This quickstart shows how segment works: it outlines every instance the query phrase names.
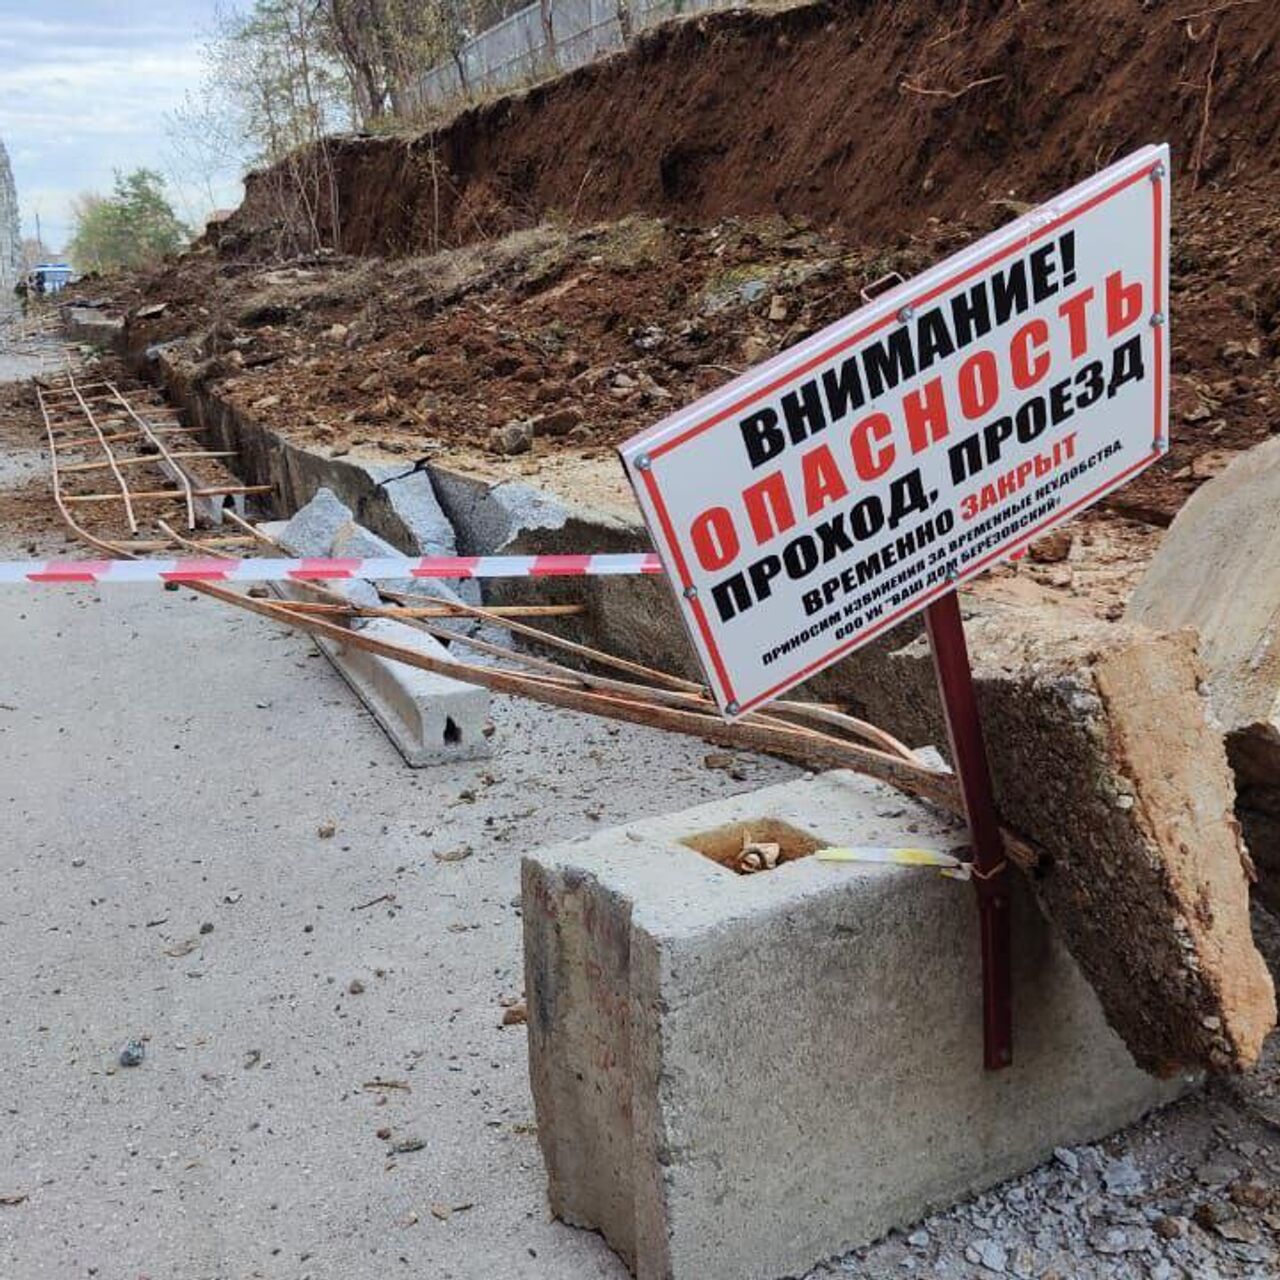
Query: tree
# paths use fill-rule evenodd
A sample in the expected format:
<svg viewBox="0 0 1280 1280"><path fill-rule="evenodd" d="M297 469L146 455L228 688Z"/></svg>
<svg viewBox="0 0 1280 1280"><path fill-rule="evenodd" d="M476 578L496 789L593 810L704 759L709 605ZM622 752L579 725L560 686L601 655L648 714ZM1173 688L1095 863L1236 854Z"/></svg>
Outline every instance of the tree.
<svg viewBox="0 0 1280 1280"><path fill-rule="evenodd" d="M135 268L153 263L179 250L190 237L189 231L176 216L166 195L164 179L152 169L140 168L127 175L116 173L113 191L109 197L87 192L73 203L74 230L68 249L72 262L78 271L104 271Z"/></svg>
<svg viewBox="0 0 1280 1280"><path fill-rule="evenodd" d="M225 171L229 164L261 170L261 189L274 207L279 252L286 254L338 246L340 225L338 199L329 135L352 125L352 96L344 69L328 47L325 0L255 0L246 11L220 11L205 49L205 72L201 84L167 120L170 148L177 166L189 172L201 169Z"/></svg>
<svg viewBox="0 0 1280 1280"><path fill-rule="evenodd" d="M329 47L344 69L359 117L366 126L377 126L388 119L411 120L420 108L418 85L425 74L436 63L455 56L468 36L468 4L461 0L324 0L325 32Z"/></svg>

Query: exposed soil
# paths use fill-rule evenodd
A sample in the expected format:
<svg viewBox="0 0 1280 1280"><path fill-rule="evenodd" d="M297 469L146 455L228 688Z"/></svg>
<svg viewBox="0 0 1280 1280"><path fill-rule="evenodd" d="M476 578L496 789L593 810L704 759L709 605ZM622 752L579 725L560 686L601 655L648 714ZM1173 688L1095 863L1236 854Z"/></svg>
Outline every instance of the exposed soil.
<svg viewBox="0 0 1280 1280"><path fill-rule="evenodd" d="M704 224L729 216L781 214L840 229L864 243L895 243L932 218L968 223L995 198L1043 199L1142 143L1167 139L1174 147L1178 177L1229 185L1260 169L1275 174L1280 120L1277 51L1280 17L1273 4L1207 0L845 0L776 12L723 12L654 30L624 53L517 96L464 113L444 128L414 137L339 140L328 149L338 178L342 249L361 254L413 253L492 237L540 221L551 211L592 221L638 210ZM250 184L247 204L225 229L229 248L279 243L280 182L269 172ZM320 200L316 216L324 226L328 207Z"/></svg>

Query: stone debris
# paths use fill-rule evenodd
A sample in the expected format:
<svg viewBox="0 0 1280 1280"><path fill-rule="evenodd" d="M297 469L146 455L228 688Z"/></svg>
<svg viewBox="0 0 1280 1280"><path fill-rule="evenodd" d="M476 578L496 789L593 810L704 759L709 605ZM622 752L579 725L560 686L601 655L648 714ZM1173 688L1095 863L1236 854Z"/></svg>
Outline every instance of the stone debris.
<svg viewBox="0 0 1280 1280"><path fill-rule="evenodd" d="M1028 551L1029 558L1034 562L1047 564L1060 563L1067 560L1074 542L1074 531L1068 526L1062 526L1052 530L1031 542Z"/></svg>
<svg viewBox="0 0 1280 1280"><path fill-rule="evenodd" d="M1115 1156L1121 1141L1057 1150L1052 1161L987 1193L932 1216L903 1234L894 1233L881 1241L812 1269L802 1280L854 1275L869 1280L912 1274L950 1280L977 1280L994 1275L1040 1280L1264 1280L1279 1273L1275 1207L1280 1201L1280 1154L1271 1148L1254 1156L1258 1176L1242 1207L1201 1186L1183 1152L1169 1142L1161 1117L1153 1117L1125 1136L1126 1154ZM1233 1153L1221 1149L1214 1158L1225 1159Z"/></svg>
<svg viewBox="0 0 1280 1280"><path fill-rule="evenodd" d="M330 555L335 536L341 528L353 520L352 510L341 502L329 488L320 488L306 505L299 509L277 534L277 540L297 557L324 557Z"/></svg>
<svg viewBox="0 0 1280 1280"><path fill-rule="evenodd" d="M529 420L513 421L490 432L488 446L491 452L504 455L515 455L528 452L532 449L535 432L534 423Z"/></svg>
<svg viewBox="0 0 1280 1280"><path fill-rule="evenodd" d="M130 1039L121 1049L118 1056L119 1063L122 1067L130 1068L140 1066L145 1058L145 1044L139 1039Z"/></svg>

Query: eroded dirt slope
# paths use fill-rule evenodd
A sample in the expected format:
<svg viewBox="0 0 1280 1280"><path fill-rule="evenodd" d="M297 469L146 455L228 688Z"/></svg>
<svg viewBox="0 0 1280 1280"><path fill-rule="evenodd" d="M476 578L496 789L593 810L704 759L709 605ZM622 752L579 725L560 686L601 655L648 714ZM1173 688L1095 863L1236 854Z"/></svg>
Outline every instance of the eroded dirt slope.
<svg viewBox="0 0 1280 1280"><path fill-rule="evenodd" d="M1275 173L1280 122L1280 8L1262 0L843 0L772 13L731 11L658 28L624 53L517 96L463 113L446 127L414 137L339 140L331 150L339 182L340 247L352 253L405 254L465 243L536 223L553 210L589 221L641 210L686 221L774 213L840 229L863 242L893 242L935 217L966 222L996 197L1043 199L1142 143L1167 140L1174 146L1176 177L1197 186ZM250 183L248 201L228 230L233 245L273 242L282 186L269 173ZM315 214L325 227L329 206L321 199Z"/></svg>

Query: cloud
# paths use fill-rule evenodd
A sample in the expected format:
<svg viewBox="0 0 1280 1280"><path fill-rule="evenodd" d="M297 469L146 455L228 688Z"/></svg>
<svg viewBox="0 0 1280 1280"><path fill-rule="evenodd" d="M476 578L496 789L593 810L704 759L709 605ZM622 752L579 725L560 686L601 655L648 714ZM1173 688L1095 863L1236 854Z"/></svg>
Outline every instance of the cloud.
<svg viewBox="0 0 1280 1280"><path fill-rule="evenodd" d="M18 13L10 0L0 0L0 137L7 146L14 169L25 232L34 233L35 212L39 211L46 240L56 247L64 243L69 231L71 198L87 190L108 190L115 170L128 171L143 166L163 171L167 168L166 114L180 108L187 93L199 84L204 68L199 27L211 22L213 5L199 0L170 0L164 5L116 0L44 0L37 15L26 2ZM189 182L173 192L184 216L199 217L210 196ZM228 204L238 201L237 184L220 174L213 195Z"/></svg>

